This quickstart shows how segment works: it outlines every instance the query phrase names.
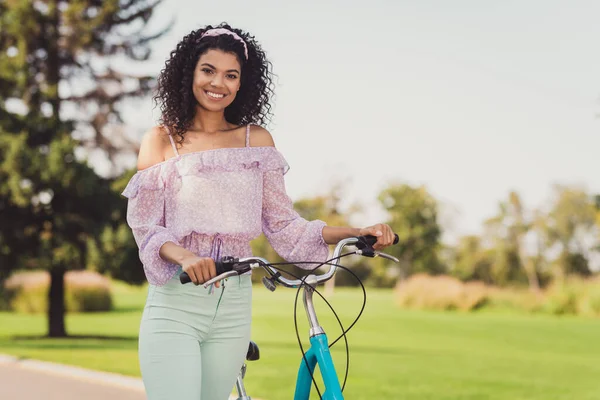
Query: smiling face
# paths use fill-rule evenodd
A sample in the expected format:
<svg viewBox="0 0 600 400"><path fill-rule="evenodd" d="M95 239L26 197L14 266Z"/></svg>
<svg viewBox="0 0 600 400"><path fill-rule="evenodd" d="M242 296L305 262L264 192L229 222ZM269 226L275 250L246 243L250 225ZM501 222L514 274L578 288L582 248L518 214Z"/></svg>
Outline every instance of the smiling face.
<svg viewBox="0 0 600 400"><path fill-rule="evenodd" d="M236 55L232 53L229 53L214 49L210 49L199 57L194 73L193 84L193 93L199 105L203 108L210 111L222 111L233 102L240 87L241 67Z"/></svg>

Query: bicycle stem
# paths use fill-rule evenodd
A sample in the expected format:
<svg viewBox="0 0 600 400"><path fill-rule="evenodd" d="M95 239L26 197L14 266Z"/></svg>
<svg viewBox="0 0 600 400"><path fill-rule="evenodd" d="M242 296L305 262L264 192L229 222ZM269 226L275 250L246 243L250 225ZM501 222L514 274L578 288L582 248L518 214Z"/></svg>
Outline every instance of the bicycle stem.
<svg viewBox="0 0 600 400"><path fill-rule="evenodd" d="M325 333L324 329L320 325L317 318L316 311L314 307L313 298L314 288L318 282L315 275L309 275L305 280L305 284L303 288L303 300L305 309L307 314L310 327L310 332L309 330L310 338Z"/></svg>

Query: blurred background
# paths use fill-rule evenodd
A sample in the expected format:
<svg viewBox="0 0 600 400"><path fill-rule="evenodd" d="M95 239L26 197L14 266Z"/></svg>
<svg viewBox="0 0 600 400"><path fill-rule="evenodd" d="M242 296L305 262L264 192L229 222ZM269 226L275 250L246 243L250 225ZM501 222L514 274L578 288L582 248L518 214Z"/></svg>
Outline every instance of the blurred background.
<svg viewBox="0 0 600 400"><path fill-rule="evenodd" d="M274 117L267 128L292 169L286 176L287 191L301 215L336 225L364 226L387 221L400 236L400 245L387 250L402 261L394 266L382 259L353 259L346 262L366 286L368 302L362 318L348 335L351 362L345 394L352 399L599 399L600 309L600 183L597 155L600 144L600 55L597 51L599 2L581 0L475 1L244 1L214 2L179 0L5 0L0 6L0 353L137 376L137 331L147 288L134 240L125 222L126 199L119 195L135 171L135 161L142 134L156 124L160 114L152 100L156 79L170 52L190 30L224 21L255 36L273 64L275 79ZM262 359L249 367L247 387L253 398L289 399L300 356L293 321L294 293L280 289L272 294L257 284L254 293L253 339L261 346ZM363 293L354 277L341 271L323 290L347 327L360 311ZM333 314L320 302L320 316L332 340L341 333ZM280 261L263 236L252 242L255 254ZM332 348L341 380L347 365L342 341ZM300 315L300 335L306 337L304 315Z"/></svg>

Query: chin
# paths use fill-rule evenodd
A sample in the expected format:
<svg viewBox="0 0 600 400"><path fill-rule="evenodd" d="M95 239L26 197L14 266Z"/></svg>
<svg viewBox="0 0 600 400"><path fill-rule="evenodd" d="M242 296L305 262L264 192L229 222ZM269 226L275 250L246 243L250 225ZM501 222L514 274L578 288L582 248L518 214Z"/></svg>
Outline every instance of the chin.
<svg viewBox="0 0 600 400"><path fill-rule="evenodd" d="M219 102L213 102L202 99L198 100L197 98L197 104L202 107L202 108L213 112L224 111L233 101L233 100L221 103Z"/></svg>
<svg viewBox="0 0 600 400"><path fill-rule="evenodd" d="M214 112L224 111L225 109L229 104L225 105L226 104L213 104L202 101L197 101L197 104L202 108L209 111Z"/></svg>

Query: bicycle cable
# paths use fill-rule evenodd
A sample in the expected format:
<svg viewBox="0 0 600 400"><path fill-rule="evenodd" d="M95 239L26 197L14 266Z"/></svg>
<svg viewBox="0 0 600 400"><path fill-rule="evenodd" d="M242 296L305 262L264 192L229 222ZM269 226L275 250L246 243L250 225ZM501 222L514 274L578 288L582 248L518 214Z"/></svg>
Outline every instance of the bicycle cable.
<svg viewBox="0 0 600 400"><path fill-rule="evenodd" d="M346 334L351 330L360 318L366 305L366 290L360 278L352 271L348 268L339 264L331 262L334 260L338 260L344 257L355 254L355 252L350 252L331 259L324 262L313 262L309 261L303 262L291 262L269 263L274 269L287 274L301 281L296 294L294 306L294 323L298 342L303 358L306 367L311 376L312 381L321 400L322 396L315 379L314 374L309 367L308 361L300 338L297 320L297 310L299 293L303 286L309 286L313 292L317 293L330 309L334 315L342 331L341 335L336 338L328 347L329 349L343 337L344 338L346 353L346 365L343 383L341 389L342 393L345 388L349 370L349 348ZM357 316L347 329L345 329L339 317L333 307L317 289L305 283L306 278L313 272L324 265L329 265L338 267L350 273L357 281L360 285L363 292L363 303ZM301 278L290 272L276 267L284 265L297 265L299 264L318 264L317 266L309 270L309 274Z"/></svg>

